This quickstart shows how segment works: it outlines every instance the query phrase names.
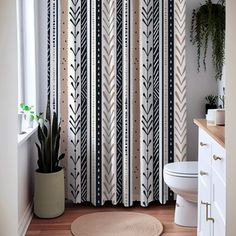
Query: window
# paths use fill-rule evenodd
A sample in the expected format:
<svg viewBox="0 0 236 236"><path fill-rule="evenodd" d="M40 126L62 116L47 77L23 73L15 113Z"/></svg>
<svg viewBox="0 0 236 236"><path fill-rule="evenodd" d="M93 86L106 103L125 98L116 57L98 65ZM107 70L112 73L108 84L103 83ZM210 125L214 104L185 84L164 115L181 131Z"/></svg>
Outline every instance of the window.
<svg viewBox="0 0 236 236"><path fill-rule="evenodd" d="M18 88L18 104L23 103L27 104L32 105L36 108L36 61L35 24L36 20L35 19L35 0L18 0L18 59L19 63L18 68L19 73Z"/></svg>
<svg viewBox="0 0 236 236"><path fill-rule="evenodd" d="M37 113L36 86L37 79L36 72L36 39L35 35L36 29L35 5L38 0L17 0L17 8L18 30L18 104L22 103L34 106L33 110ZM31 126L32 122L27 115L27 119L22 119L22 115L18 115L18 145L20 145L26 141L36 130L36 126Z"/></svg>

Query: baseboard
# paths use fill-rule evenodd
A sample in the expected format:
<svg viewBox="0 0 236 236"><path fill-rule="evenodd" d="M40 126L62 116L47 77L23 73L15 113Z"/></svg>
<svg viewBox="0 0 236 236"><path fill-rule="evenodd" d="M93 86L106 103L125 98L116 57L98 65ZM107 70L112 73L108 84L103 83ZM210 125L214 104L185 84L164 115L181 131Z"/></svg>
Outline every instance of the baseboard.
<svg viewBox="0 0 236 236"><path fill-rule="evenodd" d="M31 202L27 207L22 218L20 219L18 229L18 235L21 236L25 236L29 225L32 219L33 215L33 202Z"/></svg>

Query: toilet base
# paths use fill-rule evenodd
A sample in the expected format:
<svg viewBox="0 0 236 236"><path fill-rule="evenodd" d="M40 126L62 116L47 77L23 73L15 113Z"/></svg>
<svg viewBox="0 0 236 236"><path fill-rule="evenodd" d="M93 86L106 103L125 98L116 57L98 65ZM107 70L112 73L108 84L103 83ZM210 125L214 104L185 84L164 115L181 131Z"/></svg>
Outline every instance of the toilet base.
<svg viewBox="0 0 236 236"><path fill-rule="evenodd" d="M181 197L182 196L177 195L175 211L175 223L182 226L191 227L197 227L197 203L191 202L188 201Z"/></svg>

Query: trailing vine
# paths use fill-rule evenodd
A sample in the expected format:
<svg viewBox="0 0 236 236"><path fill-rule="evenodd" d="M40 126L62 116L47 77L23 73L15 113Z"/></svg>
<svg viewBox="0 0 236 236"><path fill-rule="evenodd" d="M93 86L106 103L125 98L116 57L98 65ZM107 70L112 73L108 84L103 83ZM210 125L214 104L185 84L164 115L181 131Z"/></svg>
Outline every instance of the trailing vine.
<svg viewBox="0 0 236 236"><path fill-rule="evenodd" d="M206 71L206 59L208 48L210 38L212 42L212 59L213 65L215 69L215 79L221 79L222 73L225 57L225 0L221 0L217 3L212 3L212 0L207 0L205 4L200 6L198 9L194 9L192 15L192 19L190 35L190 39L193 44L197 46L198 70L200 70L201 62L201 56L202 58L202 63Z"/></svg>

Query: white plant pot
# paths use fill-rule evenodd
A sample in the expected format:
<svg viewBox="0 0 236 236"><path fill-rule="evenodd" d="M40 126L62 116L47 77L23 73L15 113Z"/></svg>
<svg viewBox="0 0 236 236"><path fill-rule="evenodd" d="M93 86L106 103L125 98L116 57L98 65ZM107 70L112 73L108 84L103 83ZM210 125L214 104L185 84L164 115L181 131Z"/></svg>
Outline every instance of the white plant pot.
<svg viewBox="0 0 236 236"><path fill-rule="evenodd" d="M31 120L31 115L29 114L28 113L26 117L27 123L27 128L33 128L34 121Z"/></svg>
<svg viewBox="0 0 236 236"><path fill-rule="evenodd" d="M23 124L23 118L24 114L20 113L18 113L18 134L21 134L23 129L22 130Z"/></svg>

